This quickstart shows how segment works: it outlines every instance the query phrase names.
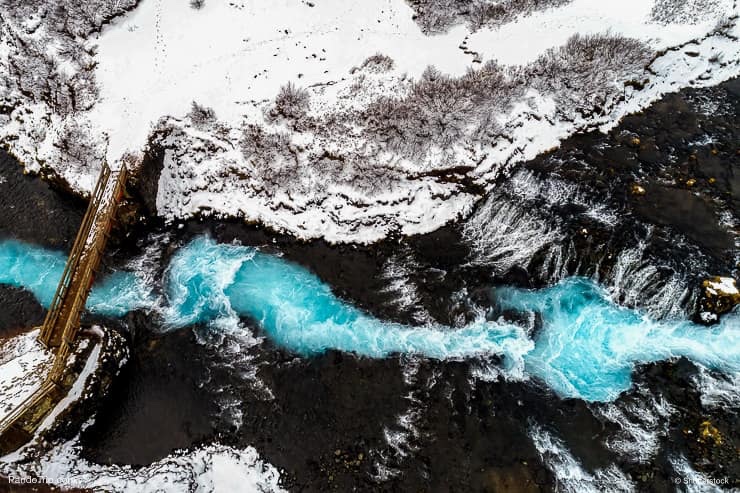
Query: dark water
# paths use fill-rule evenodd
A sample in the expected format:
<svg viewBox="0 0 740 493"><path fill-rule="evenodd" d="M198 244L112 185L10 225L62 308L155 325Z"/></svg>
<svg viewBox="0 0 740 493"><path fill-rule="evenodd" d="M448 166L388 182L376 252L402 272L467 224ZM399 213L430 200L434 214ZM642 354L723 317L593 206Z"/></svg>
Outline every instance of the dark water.
<svg viewBox="0 0 740 493"><path fill-rule="evenodd" d="M236 446L254 446L265 459L283 471L285 486L296 490L551 491L556 478L531 441L532 425L539 425L561 439L589 473L616 464L645 491L673 491L670 456L680 452L694 468L736 482L740 479L738 408L718 410L703 407L692 380L698 369L686 360L642 365L633 376L637 384L614 404L649 409L657 396L674 406L653 458L641 464L603 445L619 434L619 426L579 399L562 399L536 380L521 382L471 379L471 371L485 367L485 361L443 362L399 356L373 360L336 352L303 359L266 341L252 345L244 334L224 336L202 327L162 333L155 318L136 312L115 323L131 341L132 357L109 397L100 403L95 424L82 434L85 457L98 462L146 465L177 449L214 441ZM737 228L740 172L740 82L736 80L714 88L670 95L641 114L629 117L609 135L587 134L572 137L558 150L522 165L539 182L554 177L581 190L587 201L602 203L618 217L616 224L606 224L590 217L583 200L552 204L508 194L504 177L498 189L511 205L536 209L565 232L571 253L565 263L564 275L603 273L607 280L620 252L646 238L645 258L660 268L660 275L696 281L709 274L737 275L737 249L726 222ZM166 228L154 221L113 246L108 263L119 266L149 251L151 275L159 275L176 249L204 231L220 241L256 246L304 265L332 287L335 294L379 318L414 325L430 320L457 327L475 318L475 307L493 307L490 287L501 283L535 287L551 282L555 275L540 250L519 265L502 271L472 259L477 251L458 224L431 234L367 247L330 246L320 242L299 242L235 222L188 221L182 229ZM4 156L0 163L0 204L21 214L0 219L0 235L58 248L69 248L85 205L21 173L16 163ZM16 289L0 288L0 298L7 307L0 317L0 336L37 322L43 314L31 296ZM726 439L721 446L700 444L685 430L696 430L709 418ZM404 275L394 276L388 262L407 267ZM643 196L630 193L631 184L638 183L648 192ZM408 302L399 301L409 285L414 288ZM388 437L400 437L398 448L390 446ZM690 316L696 309L689 299L685 308ZM513 321L519 315L502 313ZM258 331L248 319L244 325Z"/></svg>
<svg viewBox="0 0 740 493"><path fill-rule="evenodd" d="M0 151L0 207L3 212L0 216L0 235L15 238L31 243L65 250L70 249L86 206L84 201L54 190L47 184L32 176L24 175L21 166L4 151ZM1 285L0 290L0 299L3 303L3 310L0 310L0 337L8 337L35 325L39 325L43 320L44 312L32 295L17 288Z"/></svg>

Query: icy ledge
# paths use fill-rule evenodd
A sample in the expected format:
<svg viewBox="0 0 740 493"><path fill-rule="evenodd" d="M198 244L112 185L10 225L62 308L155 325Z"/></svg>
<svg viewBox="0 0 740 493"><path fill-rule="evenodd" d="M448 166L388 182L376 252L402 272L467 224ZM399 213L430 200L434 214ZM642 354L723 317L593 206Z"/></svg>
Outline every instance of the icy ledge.
<svg viewBox="0 0 740 493"><path fill-rule="evenodd" d="M15 67L35 58L19 51L20 41L44 43L54 66L28 64L28 72L50 70L49 81L62 78L78 89L80 74L89 74L97 91L77 91L71 108L48 96L28 97L42 83L24 78L5 80L11 111L0 117L0 137L31 171L52 172L80 192L90 191L100 159L116 160L129 153L135 162L145 148L162 151L164 162L156 193L156 212L171 222L197 215L236 216L305 238L321 237L333 242L372 242L391 234L426 233L468 213L499 175L515 164L558 145L560 140L582 129L609 129L628 113L640 110L669 91L716 84L740 74L740 48L736 1L718 0L703 8L683 9L683 2L630 0L596 4L590 0L555 2L553 8L510 16L505 23L473 27L458 25L443 34L428 36L413 22L412 11L403 1L368 0L359 4L330 0L308 4L278 3L266 8L251 0L237 3L206 2L204 9L192 10L186 2L168 3L150 0L102 30L85 65L75 62L64 43L55 44L43 17L31 27L3 18L2 29L11 33L0 47L0 62Z"/></svg>
<svg viewBox="0 0 740 493"><path fill-rule="evenodd" d="M56 447L40 459L24 464L11 464L5 468L13 478L43 477L50 483L67 488L83 488L97 491L120 492L157 492L161 491L184 492L242 491L257 492L285 492L279 485L280 474L275 467L261 459L255 448L236 449L221 445L210 445L190 451L177 452L144 468L114 465L100 465L82 459L80 447L74 440Z"/></svg>

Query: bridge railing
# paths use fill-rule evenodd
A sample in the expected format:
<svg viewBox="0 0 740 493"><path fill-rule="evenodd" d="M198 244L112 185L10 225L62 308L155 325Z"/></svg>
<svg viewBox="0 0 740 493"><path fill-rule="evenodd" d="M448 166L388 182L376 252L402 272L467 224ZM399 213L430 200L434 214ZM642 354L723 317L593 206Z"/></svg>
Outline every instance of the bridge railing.
<svg viewBox="0 0 740 493"><path fill-rule="evenodd" d="M123 196L128 173L124 164L116 173L115 181L111 181L112 170L104 163L63 273L39 335L40 342L50 349L58 347L50 370L42 384L17 407L0 421L0 453L15 450L30 439L44 418L66 393L70 384L66 369L80 326L80 320L114 220L118 205Z"/></svg>
<svg viewBox="0 0 740 493"><path fill-rule="evenodd" d="M48 310L40 332L39 340L48 348L58 346L61 342L57 336L55 339L55 331L73 277L81 260L81 256L89 237L97 216L111 173L110 167L104 163L94 190L91 195L89 204L78 232L63 273L51 304Z"/></svg>
<svg viewBox="0 0 740 493"><path fill-rule="evenodd" d="M71 300L64 301L71 304L64 311L64 320L57 319L55 330L61 334L59 338L60 344L50 376L54 381L62 376L68 358L80 327L80 319L83 311L104 251L114 219L118 204L123 196L127 174L126 168L122 167L117 174L115 182L108 184L104 192L103 204L99 204L96 217L89 234L74 274L75 282L69 288L75 289ZM55 334L51 340L57 339Z"/></svg>

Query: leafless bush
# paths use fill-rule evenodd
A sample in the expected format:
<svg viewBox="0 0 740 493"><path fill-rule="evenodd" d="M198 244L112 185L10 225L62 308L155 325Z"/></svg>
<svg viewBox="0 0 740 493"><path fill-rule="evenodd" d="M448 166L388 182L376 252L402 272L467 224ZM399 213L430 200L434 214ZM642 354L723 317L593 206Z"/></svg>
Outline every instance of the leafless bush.
<svg viewBox="0 0 740 493"><path fill-rule="evenodd" d="M474 30L486 25L498 25L512 21L519 16L525 14L546 9L561 6L569 3L573 0L504 0L500 1L481 1L475 2L471 8L467 19L469 24Z"/></svg>
<svg viewBox="0 0 740 493"><path fill-rule="evenodd" d="M260 161L268 164L280 157L284 157L290 154L290 139L288 135L284 133L267 133L263 127L253 124L246 124L243 129L243 134L240 143L243 154L247 160Z"/></svg>
<svg viewBox="0 0 740 493"><path fill-rule="evenodd" d="M738 21L738 16L737 14L733 16L724 16L719 19L716 24L714 28L713 33L725 35L730 37L730 32L735 26Z"/></svg>
<svg viewBox="0 0 740 493"><path fill-rule="evenodd" d="M10 80L17 89L37 102L45 102L56 113L61 116L66 116L75 112L89 109L94 103L98 95L98 88L96 84L94 73L91 66L83 66L70 77L65 71L60 69L59 62L47 53L29 45L24 47L25 51L24 56L11 58L8 64Z"/></svg>
<svg viewBox="0 0 740 493"><path fill-rule="evenodd" d="M443 32L453 25L464 21L465 17L470 14L472 3L468 0L406 0L415 12L414 19L420 26L424 32L431 33L436 33Z"/></svg>
<svg viewBox="0 0 740 493"><path fill-rule="evenodd" d="M203 106L194 101L191 103L191 109L187 116L196 128L202 129L207 127L216 121L216 116L215 112L212 108Z"/></svg>
<svg viewBox="0 0 740 493"><path fill-rule="evenodd" d="M358 116L364 123L370 138L388 150L414 160L424 160L434 148L437 152L435 158L438 165L444 165L445 156L453 154L455 146L470 141L485 142L494 140L502 131L495 117L510 107L512 101L521 99L527 87L534 87L546 94L553 94L563 112L594 112L623 87L614 81L624 81L642 72L651 54L646 45L636 40L607 34L588 36L573 36L564 46L550 50L533 63L513 69L506 69L491 61L459 78L449 77L432 68L428 69L404 97L385 97L373 103Z"/></svg>
<svg viewBox="0 0 740 493"><path fill-rule="evenodd" d="M87 0L83 1L63 0L52 2L45 0L26 0L22 2L1 0L3 16L1 22L15 23L16 29L3 29L3 35L13 36L11 43L15 48L8 56L7 73L0 76L8 94L21 95L38 103L46 103L52 112L62 117L91 108L99 95L94 73L94 49L87 47L84 37L100 28L105 22L135 6L138 0ZM30 19L37 19L39 22L26 23Z"/></svg>
<svg viewBox="0 0 740 493"><path fill-rule="evenodd" d="M100 161L103 156L95 156L99 151L90 133L89 129L81 125L73 119L68 119L64 124L56 144L56 147L62 151L61 156L67 160L71 160L75 164L85 166L91 162Z"/></svg>
<svg viewBox="0 0 740 493"><path fill-rule="evenodd" d="M309 110L310 98L308 91L297 87L291 82L282 86L271 109L269 110L267 115L270 120L278 120L282 118L289 120L295 121L299 120L305 116Z"/></svg>
<svg viewBox="0 0 740 493"><path fill-rule="evenodd" d="M362 116L369 133L389 149L413 159L423 158L433 145L444 151L448 151L461 140L475 136L484 136L495 130L497 124L489 115L509 105L513 88L505 71L491 61L478 71L472 70L460 78L449 77L432 68L427 69L418 82L413 85L408 95L402 98L383 98L369 106Z"/></svg>
<svg viewBox="0 0 740 493"><path fill-rule="evenodd" d="M365 70L372 72L378 73L387 72L393 69L394 65L393 59L386 55L378 53L369 57L364 61L360 67L360 69Z"/></svg>
<svg viewBox="0 0 740 493"><path fill-rule="evenodd" d="M190 3L191 8L198 10L202 9L205 5L205 0L191 0Z"/></svg>
<svg viewBox="0 0 740 493"><path fill-rule="evenodd" d="M676 22L695 24L702 21L708 12L716 11L721 5L721 0L656 0L651 11L651 20L658 23L664 24L668 24Z"/></svg>
<svg viewBox="0 0 740 493"><path fill-rule="evenodd" d="M533 81L533 85L544 92L554 94L559 104L569 110L590 111L603 104L608 97L624 88L615 81L623 81L643 71L651 56L651 50L641 41L612 34L584 35L575 34L562 47L550 49L523 71L523 77Z"/></svg>
<svg viewBox="0 0 740 493"><path fill-rule="evenodd" d="M416 13L414 18L425 33L437 33L446 31L451 26L467 22L473 29L486 25L508 22L525 13L566 4L573 0L406 0Z"/></svg>
<svg viewBox="0 0 740 493"><path fill-rule="evenodd" d="M135 7L139 0L60 0L50 7L50 2L42 0L31 0L22 2L6 2L3 8L8 8L10 13L17 19L21 19L38 12L44 16L44 21L48 29L71 38L84 37L100 29L103 24Z"/></svg>

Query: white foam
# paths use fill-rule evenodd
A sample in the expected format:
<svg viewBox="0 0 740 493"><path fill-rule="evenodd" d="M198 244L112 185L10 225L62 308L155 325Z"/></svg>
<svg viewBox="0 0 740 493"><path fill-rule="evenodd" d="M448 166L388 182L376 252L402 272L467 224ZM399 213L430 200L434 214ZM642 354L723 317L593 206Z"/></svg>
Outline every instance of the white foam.
<svg viewBox="0 0 740 493"><path fill-rule="evenodd" d="M395 254L389 257L384 264L381 276L386 283L381 292L391 295L392 298L389 303L401 310L409 312L415 321L419 323L428 323L432 321L432 317L423 306L421 302L421 298L416 285L411 278L412 269L419 268L419 265L413 260L408 252L404 254Z"/></svg>
<svg viewBox="0 0 740 493"><path fill-rule="evenodd" d="M681 455L668 457L669 462L673 468L675 473L673 480L675 484L679 485L685 493L720 493L725 490L713 483L713 479L701 473L696 471L685 457Z"/></svg>
<svg viewBox="0 0 740 493"><path fill-rule="evenodd" d="M544 463L555 476L557 490L569 493L579 493L590 492L599 493L604 491L621 492L630 492L635 491L635 485L615 464L602 469L597 469L591 473L583 469L581 464L564 445L562 441L538 425L531 425L529 434Z"/></svg>
<svg viewBox="0 0 740 493"><path fill-rule="evenodd" d="M623 250L619 253L612 272L604 281L608 286L615 301L621 300L625 305L643 308L649 315L656 319L669 318L681 318L686 316L687 310L694 306L696 294L689 288L687 277L675 272L669 274L659 268L647 255L647 240L641 239L635 247Z"/></svg>
<svg viewBox="0 0 740 493"><path fill-rule="evenodd" d="M673 407L661 396L653 396L649 390L638 387L632 395L638 400L627 399L609 403L589 405L595 414L605 420L617 426L620 430L606 441L606 447L620 454L623 459L627 461L641 463L648 463L654 458L660 447L660 440L666 436L670 422L670 418L674 411Z"/></svg>
<svg viewBox="0 0 740 493"><path fill-rule="evenodd" d="M717 373L709 370L701 365L696 365L698 369L698 373L693 379L695 385L700 394L702 406L709 409L715 409L715 408L740 410L740 373L734 372Z"/></svg>
<svg viewBox="0 0 740 493"><path fill-rule="evenodd" d="M463 235L471 244L474 251L472 262L479 265L489 265L497 272L502 273L517 265L526 268L535 253L547 246L560 242L563 238L563 233L556 227L551 225L534 211L525 209L522 205L494 192L464 224Z"/></svg>

